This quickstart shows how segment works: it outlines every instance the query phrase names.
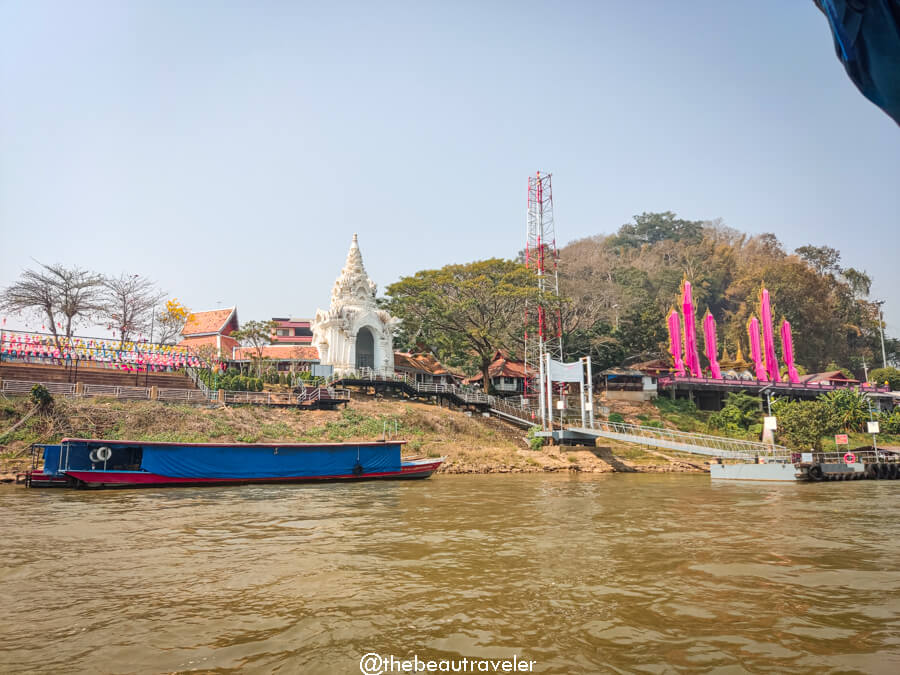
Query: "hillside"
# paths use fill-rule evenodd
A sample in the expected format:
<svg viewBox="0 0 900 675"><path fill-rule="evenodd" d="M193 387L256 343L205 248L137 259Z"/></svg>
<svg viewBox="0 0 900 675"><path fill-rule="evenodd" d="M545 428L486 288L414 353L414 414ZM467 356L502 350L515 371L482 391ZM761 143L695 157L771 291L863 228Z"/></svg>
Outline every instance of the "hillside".
<svg viewBox="0 0 900 675"><path fill-rule="evenodd" d="M344 411L304 411L255 407L202 408L145 401L130 402L96 399L58 399L51 414L31 418L0 446L0 474L16 473L29 467L28 448L31 443L57 441L65 436L164 441L203 442L303 442L369 440L381 437L383 432L409 441L405 455L447 456L448 460L442 471L449 473L495 473L560 471L608 472L615 471L702 471L697 460L644 451L632 447L602 448L546 447L539 451L529 450L524 433L499 421L418 403L365 399L355 399ZM0 433L12 427L31 407L26 398L0 402Z"/></svg>

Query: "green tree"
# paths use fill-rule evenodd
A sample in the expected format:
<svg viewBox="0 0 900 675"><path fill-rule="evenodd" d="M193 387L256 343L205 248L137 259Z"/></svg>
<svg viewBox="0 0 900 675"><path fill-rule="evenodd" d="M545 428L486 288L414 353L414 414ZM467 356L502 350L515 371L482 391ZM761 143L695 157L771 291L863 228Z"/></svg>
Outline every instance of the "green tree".
<svg viewBox="0 0 900 675"><path fill-rule="evenodd" d="M773 409L778 421L778 439L795 450L822 449L822 437L834 431L833 416L827 404L820 401L791 401L784 399L778 399L773 404Z"/></svg>
<svg viewBox="0 0 900 675"><path fill-rule="evenodd" d="M847 389L838 389L819 395L818 400L827 406L829 413L832 417L833 427L846 432L856 432L864 430L865 423L869 418L869 402L865 394L855 390Z"/></svg>
<svg viewBox="0 0 900 675"><path fill-rule="evenodd" d="M869 373L869 381L882 386L886 381L892 391L900 391L900 370L894 367L873 369Z"/></svg>
<svg viewBox="0 0 900 675"><path fill-rule="evenodd" d="M399 280L386 289L388 311L403 321L403 330L410 339L419 340L433 348L440 359L465 353L483 374L486 392L489 387L488 367L496 350L516 351L521 345L523 313L526 301L537 299L536 283L532 272L517 262L495 258L465 264L449 265L437 270L425 270Z"/></svg>
<svg viewBox="0 0 900 675"><path fill-rule="evenodd" d="M679 219L673 212L651 213L644 213L633 217L634 222L622 225L613 245L631 247L639 247L645 244L653 244L663 241L680 241L699 242L702 237L702 222Z"/></svg>
<svg viewBox="0 0 900 675"><path fill-rule="evenodd" d="M240 329L232 332L231 337L235 339L243 345L249 347L253 350L255 365L258 374L261 378L262 371L263 351L265 346L271 344L276 327L275 321L254 321L245 322Z"/></svg>

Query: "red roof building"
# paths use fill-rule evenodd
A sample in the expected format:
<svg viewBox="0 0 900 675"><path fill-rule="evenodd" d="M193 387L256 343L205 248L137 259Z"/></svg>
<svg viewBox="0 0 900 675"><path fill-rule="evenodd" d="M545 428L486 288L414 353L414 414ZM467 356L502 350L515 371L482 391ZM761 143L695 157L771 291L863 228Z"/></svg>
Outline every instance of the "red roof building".
<svg viewBox="0 0 900 675"><path fill-rule="evenodd" d="M271 320L276 323L275 331L272 337L273 343L282 344L311 345L312 341L312 337L311 320L302 318L282 318L276 317Z"/></svg>
<svg viewBox="0 0 900 675"><path fill-rule="evenodd" d="M525 390L526 370L524 361L513 359L498 350L494 355L493 359L488 369L491 390L501 395L522 394ZM481 383L484 375L480 372L474 376L465 380L465 383L473 384ZM528 377L537 377L537 373L532 368L528 368Z"/></svg>
<svg viewBox="0 0 900 675"><path fill-rule="evenodd" d="M238 329L238 320L236 307L221 309L193 313L189 315L181 332L183 337L182 341L177 345L187 348L195 353L208 346L213 347L219 357L229 358L233 349L240 344L233 338L229 337L232 332Z"/></svg>
<svg viewBox="0 0 900 675"><path fill-rule="evenodd" d="M319 354L317 348L309 345L273 344L262 347L262 358L270 360L276 366L277 370L284 371L291 370L293 366L302 370L308 369L311 364L319 363ZM249 362L258 358L259 352L255 347L239 346L234 348L230 358L236 362Z"/></svg>
<svg viewBox="0 0 900 675"><path fill-rule="evenodd" d="M394 368L396 372L404 373L413 377L417 382L429 384L457 384L462 380L462 376L451 371L440 363L432 353L420 353L394 352Z"/></svg>

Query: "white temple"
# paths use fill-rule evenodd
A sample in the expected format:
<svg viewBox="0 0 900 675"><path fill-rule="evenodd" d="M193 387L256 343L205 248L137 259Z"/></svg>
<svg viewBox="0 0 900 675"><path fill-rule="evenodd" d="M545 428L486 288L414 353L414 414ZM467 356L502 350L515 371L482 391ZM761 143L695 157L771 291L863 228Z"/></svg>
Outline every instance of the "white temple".
<svg viewBox="0 0 900 675"><path fill-rule="evenodd" d="M332 290L330 309L317 311L312 326L313 337L312 344L318 349L321 365L332 365L336 374L344 374L364 368L371 368L381 373L392 374L394 369L393 344L393 328L400 321L376 306L376 285L369 278L365 270L356 234L354 234L345 265Z"/></svg>

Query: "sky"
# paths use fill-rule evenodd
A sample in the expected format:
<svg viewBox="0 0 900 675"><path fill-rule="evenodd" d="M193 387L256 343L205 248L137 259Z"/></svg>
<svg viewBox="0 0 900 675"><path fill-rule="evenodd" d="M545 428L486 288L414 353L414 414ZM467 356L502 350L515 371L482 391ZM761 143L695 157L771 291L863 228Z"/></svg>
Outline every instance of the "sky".
<svg viewBox="0 0 900 675"><path fill-rule="evenodd" d="M527 177L539 170L552 173L558 242L616 231L637 213L670 210L687 219L722 219L726 225L751 233L774 232L789 250L807 244L835 246L844 262L874 276L874 297L884 299L889 334L900 335L900 265L896 265L900 207L900 127L857 92L836 58L826 20L810 0L586 2L229 2L0 0L0 286L7 286L36 261L82 266L105 274L145 274L193 310L237 306L240 320L311 315L325 307L354 233L378 289L420 270L497 256L511 257L524 246Z"/></svg>

